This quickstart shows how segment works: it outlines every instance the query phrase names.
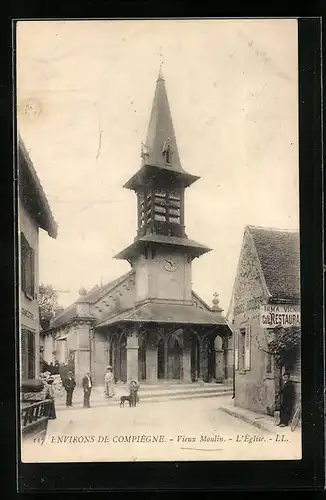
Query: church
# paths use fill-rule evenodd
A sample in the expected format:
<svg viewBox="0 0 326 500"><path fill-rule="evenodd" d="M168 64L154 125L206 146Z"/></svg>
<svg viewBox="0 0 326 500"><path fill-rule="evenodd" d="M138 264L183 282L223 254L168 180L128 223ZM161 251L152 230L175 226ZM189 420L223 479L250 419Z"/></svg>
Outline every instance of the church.
<svg viewBox="0 0 326 500"><path fill-rule="evenodd" d="M160 70L156 85L146 140L142 145L140 169L122 186L132 191L137 198L138 222L137 232L133 242L114 257L126 260L130 265L130 271L114 281L104 286L96 286L87 292L83 287L75 303L63 310L57 311L47 330L43 332L43 357L46 362L72 363L78 384L86 371L91 371L96 384L102 385L106 366L112 365L116 381L126 382L132 379L154 384L170 380L181 383L202 382L224 382L232 377L232 350L229 346L231 331L216 298L211 308L192 290L191 268L193 260L210 251L208 247L189 238L184 223L185 206L184 193L199 177L188 173L181 164L163 76Z"/></svg>

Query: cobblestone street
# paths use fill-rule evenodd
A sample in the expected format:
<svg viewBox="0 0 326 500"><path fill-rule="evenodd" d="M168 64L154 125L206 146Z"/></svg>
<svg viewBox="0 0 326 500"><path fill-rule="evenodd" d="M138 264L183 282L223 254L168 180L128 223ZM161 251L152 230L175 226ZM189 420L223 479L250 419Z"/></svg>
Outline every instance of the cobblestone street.
<svg viewBox="0 0 326 500"><path fill-rule="evenodd" d="M300 442L300 432L292 433L276 427L274 433L255 427L220 410L221 406L230 404L230 397L224 397L175 401L167 401L150 404L140 405L135 408L114 406L85 409L57 410L57 420L50 421L47 437L44 443L25 443L22 451L23 461L53 462L58 461L76 462L83 461L175 461L212 460L297 459L301 457Z"/></svg>

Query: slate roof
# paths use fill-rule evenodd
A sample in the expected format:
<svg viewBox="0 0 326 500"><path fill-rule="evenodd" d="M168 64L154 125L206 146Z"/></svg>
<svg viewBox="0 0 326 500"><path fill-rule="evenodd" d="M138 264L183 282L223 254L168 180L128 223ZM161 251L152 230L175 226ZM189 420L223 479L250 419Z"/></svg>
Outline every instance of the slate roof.
<svg viewBox="0 0 326 500"><path fill-rule="evenodd" d="M177 175L188 186L200 178L188 173L182 167L179 155L172 118L162 71L160 70L156 85L147 134L146 141L148 156L144 157L139 171L128 180L124 187L130 189L135 189L144 182L144 178L150 174L156 175L155 170L160 170L166 172L170 172ZM166 164L162 149L164 144L169 139L172 152L171 163Z"/></svg>
<svg viewBox="0 0 326 500"><path fill-rule="evenodd" d="M123 250L114 257L123 259L133 255L134 253L138 253L138 249L139 245L143 245L147 243L157 243L161 245L163 244L183 247L187 247L194 252L199 255L209 252L212 249L195 241L190 239L164 235L156 234L149 234L139 238L137 238L135 242Z"/></svg>
<svg viewBox="0 0 326 500"><path fill-rule="evenodd" d="M94 303L98 301L102 297L119 285L125 281L131 275L135 274L135 270L131 270L112 281L101 287L97 285L92 289L83 297L80 298L84 302Z"/></svg>
<svg viewBox="0 0 326 500"><path fill-rule="evenodd" d="M197 308L190 304L186 305L179 304L152 302L151 301L139 305L131 309L122 312L98 324L97 326L105 326L121 322L148 322L169 323L173 324L178 323L186 324L215 325L227 326L226 320L222 317L213 312Z"/></svg>
<svg viewBox="0 0 326 500"><path fill-rule="evenodd" d="M55 221L46 196L30 157L22 139L19 134L18 143L18 161L19 167L18 171L19 187L19 194L23 201L26 207L33 215L38 225L43 229L48 232L49 236L55 239L57 236L57 224Z"/></svg>
<svg viewBox="0 0 326 500"><path fill-rule="evenodd" d="M162 146L169 136L171 141L170 143L173 153L171 163L175 170L183 171L177 146L174 128L164 80L161 69L157 81L147 133L146 142L149 152L148 163L153 165L166 167L163 154L162 156Z"/></svg>
<svg viewBox="0 0 326 500"><path fill-rule="evenodd" d="M254 226L247 226L248 230L252 237L256 248L267 287L273 299L288 300L300 300L300 244L299 233L258 227Z"/></svg>
<svg viewBox="0 0 326 500"><path fill-rule="evenodd" d="M52 319L50 323L50 329L58 327L68 323L74 318L77 317L77 312L76 303L73 303L73 304L64 309L64 311Z"/></svg>
<svg viewBox="0 0 326 500"><path fill-rule="evenodd" d="M59 327L68 323L73 319L77 317L77 310L76 306L78 302L83 302L94 303L98 300L104 295L112 290L124 281L130 276L135 273L133 269L127 273L101 287L97 285L90 290L86 295L78 298L74 303L69 306L60 314L56 317L51 320L50 325L50 329Z"/></svg>

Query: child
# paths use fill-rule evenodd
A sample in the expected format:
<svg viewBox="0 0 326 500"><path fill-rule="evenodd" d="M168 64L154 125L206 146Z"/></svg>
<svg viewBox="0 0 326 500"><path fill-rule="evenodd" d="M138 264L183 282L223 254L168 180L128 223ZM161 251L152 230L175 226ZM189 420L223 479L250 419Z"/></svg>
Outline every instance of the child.
<svg viewBox="0 0 326 500"><path fill-rule="evenodd" d="M130 383L129 396L130 394L130 406L136 406L139 401L138 391L139 389L139 385L137 381L133 380Z"/></svg>

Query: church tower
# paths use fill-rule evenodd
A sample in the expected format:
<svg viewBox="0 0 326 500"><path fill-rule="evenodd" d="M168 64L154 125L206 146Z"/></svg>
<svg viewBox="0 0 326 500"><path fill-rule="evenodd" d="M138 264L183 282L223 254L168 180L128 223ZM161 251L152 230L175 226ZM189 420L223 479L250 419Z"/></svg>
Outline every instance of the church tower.
<svg viewBox="0 0 326 500"><path fill-rule="evenodd" d="M145 300L191 301L191 264L193 259L209 251L209 248L188 238L185 228L184 219L185 204L184 199L185 189L200 178L187 172L183 169L180 159L163 75L160 69L156 87L145 144L142 143L141 158L141 167L126 183L124 187L134 191L137 197L138 215L138 226L137 235L132 244L117 255L116 258L126 259L135 271L136 287L136 303Z"/></svg>

